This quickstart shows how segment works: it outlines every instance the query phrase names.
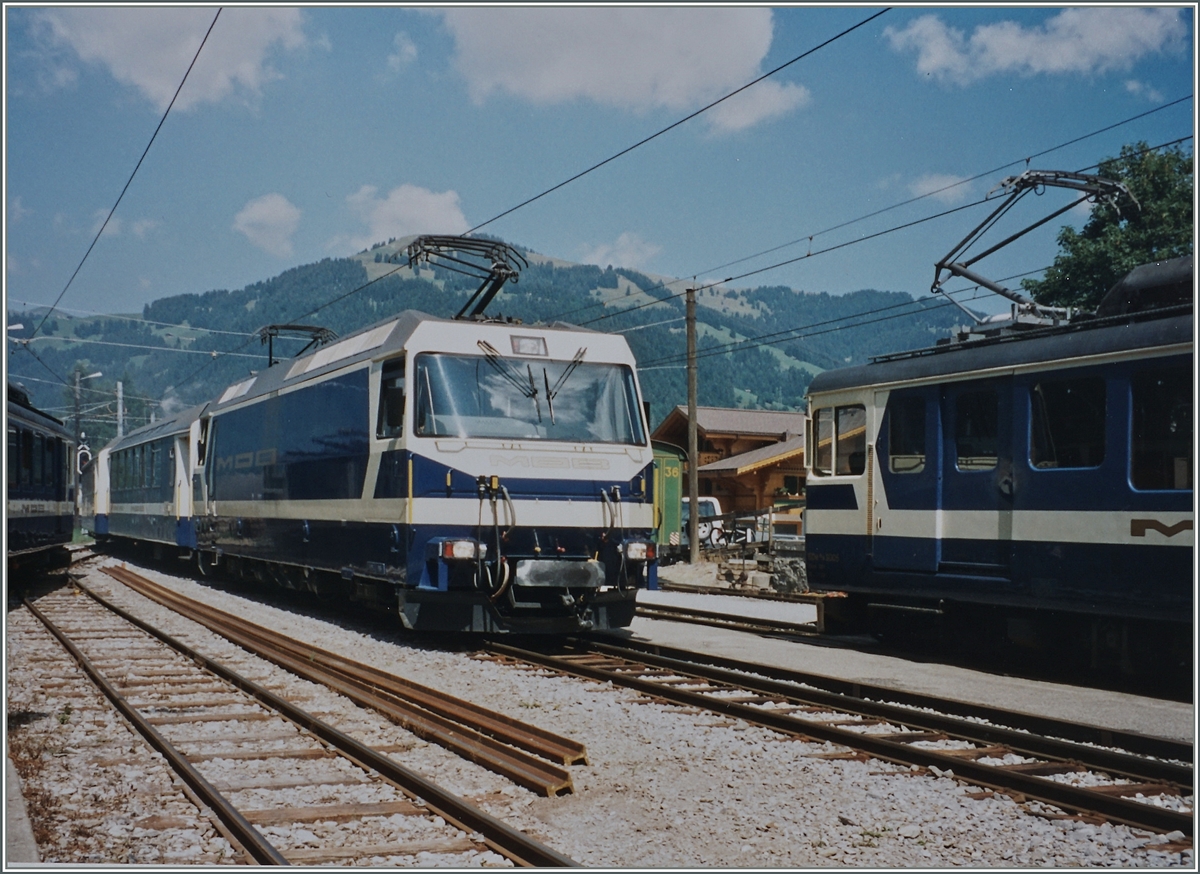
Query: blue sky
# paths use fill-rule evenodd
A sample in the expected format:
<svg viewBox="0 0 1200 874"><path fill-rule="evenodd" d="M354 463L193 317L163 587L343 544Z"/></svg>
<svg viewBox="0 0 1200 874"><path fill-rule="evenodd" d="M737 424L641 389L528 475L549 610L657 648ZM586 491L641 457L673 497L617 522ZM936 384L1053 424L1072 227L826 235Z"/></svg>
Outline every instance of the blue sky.
<svg viewBox="0 0 1200 874"><path fill-rule="evenodd" d="M392 236L466 231L624 149L862 21L884 7L533 8L229 7L222 12L190 76L109 225L61 302L68 311L135 312L153 298L245 285L322 258L347 255ZM1193 133L1194 24L1192 7L929 7L897 7L738 95L560 190L487 225L483 231L554 257L712 281L801 256L835 246L979 199L1031 155L1158 107L1151 115L1034 160L1034 169L1083 170L1138 139L1155 145ZM139 159L215 14L216 7L6 7L5 292L9 302L51 303L62 291ZM733 282L735 288L774 284L838 294L864 288L928 293L934 266L989 211L984 205ZM1057 223L978 266L994 279L1044 267L1053 259ZM1013 231L1069 201L1067 192L1049 191L1042 199L1026 198L1001 230ZM1020 164L835 231L827 229L1011 162Z"/></svg>

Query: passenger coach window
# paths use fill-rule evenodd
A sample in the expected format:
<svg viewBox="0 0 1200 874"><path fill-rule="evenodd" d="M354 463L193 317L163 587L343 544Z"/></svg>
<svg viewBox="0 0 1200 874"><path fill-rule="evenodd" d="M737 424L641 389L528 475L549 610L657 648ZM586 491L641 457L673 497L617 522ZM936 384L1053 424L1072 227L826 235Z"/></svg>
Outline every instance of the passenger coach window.
<svg viewBox="0 0 1200 874"><path fill-rule="evenodd" d="M1030 390L1031 414L1030 463L1036 468L1083 468L1100 466L1105 456L1105 381L1098 377L1037 382Z"/></svg>
<svg viewBox="0 0 1200 874"><path fill-rule="evenodd" d="M1145 371L1134 375L1132 383L1132 399L1133 403L1131 477L1134 488L1144 490L1185 490L1193 488L1192 448L1193 432L1193 383L1190 367L1182 366Z"/></svg>
<svg viewBox="0 0 1200 874"><path fill-rule="evenodd" d="M994 469L997 463L998 453L998 398L995 391L984 391L964 393L958 397L955 424L955 436L957 451L956 463L959 470L968 471Z"/></svg>
<svg viewBox="0 0 1200 874"><path fill-rule="evenodd" d="M391 438L399 436L402 430L405 400L405 363L403 358L384 363L381 384L377 436L381 438Z"/></svg>
<svg viewBox="0 0 1200 874"><path fill-rule="evenodd" d="M889 456L888 461L889 471L893 473L912 474L921 472L925 466L925 400L920 397L894 398L889 405Z"/></svg>
<svg viewBox="0 0 1200 874"><path fill-rule="evenodd" d="M9 426L7 430L8 468L8 482L11 484L19 483L19 432L15 427Z"/></svg>
<svg viewBox="0 0 1200 874"><path fill-rule="evenodd" d="M863 473L865 469L866 443L866 424L865 407L861 405L836 407L837 434L836 471L837 475L857 475Z"/></svg>
<svg viewBox="0 0 1200 874"><path fill-rule="evenodd" d="M833 408L825 408L816 410L814 421L814 459L813 472L821 475L832 475L833 425Z"/></svg>

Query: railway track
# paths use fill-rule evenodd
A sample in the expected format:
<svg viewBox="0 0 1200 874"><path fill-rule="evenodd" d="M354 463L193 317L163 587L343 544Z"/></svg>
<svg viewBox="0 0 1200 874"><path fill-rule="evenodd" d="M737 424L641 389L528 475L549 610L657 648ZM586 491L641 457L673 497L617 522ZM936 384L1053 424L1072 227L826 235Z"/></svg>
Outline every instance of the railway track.
<svg viewBox="0 0 1200 874"><path fill-rule="evenodd" d="M305 679L319 683L384 716L422 738L438 744L537 793L548 796L572 793L573 783L566 766L587 761L585 746L575 741L314 646L293 639L177 593L123 567L106 567L102 571L140 594L187 617L245 649Z"/></svg>
<svg viewBox="0 0 1200 874"><path fill-rule="evenodd" d="M872 757L940 776L948 775L979 787L983 792L1006 794L1039 815L1114 822L1161 833L1183 835L1171 846L1190 847L1193 833L1191 745L1119 732L808 675L675 650L573 640L560 651L542 652L491 641L484 657L584 677L637 690L649 698L738 718L798 737L830 743L845 748L825 755L836 758ZM1155 799L1174 799L1160 806Z"/></svg>
<svg viewBox="0 0 1200 874"><path fill-rule="evenodd" d="M504 859L521 866L560 867L576 863L390 759L386 751L363 744L278 694L189 647L96 594L83 589L61 589L23 604L66 649L112 704L164 759L187 787L189 796L210 812L218 830L245 860L270 865L381 862L414 864L416 859L441 858L444 864L502 864Z"/></svg>
<svg viewBox="0 0 1200 874"><path fill-rule="evenodd" d="M647 618L691 623L714 627L791 637L816 637L824 633L820 610L817 621L809 623L798 623L752 617L731 615L725 612L709 611L662 604L638 603L635 615ZM806 603L798 600L794 603Z"/></svg>

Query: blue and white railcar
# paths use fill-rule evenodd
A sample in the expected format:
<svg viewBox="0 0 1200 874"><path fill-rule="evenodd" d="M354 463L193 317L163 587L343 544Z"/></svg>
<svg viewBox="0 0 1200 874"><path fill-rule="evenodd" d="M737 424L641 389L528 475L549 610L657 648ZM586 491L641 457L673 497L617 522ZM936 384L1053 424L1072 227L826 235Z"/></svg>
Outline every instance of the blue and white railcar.
<svg viewBox="0 0 1200 874"><path fill-rule="evenodd" d="M655 585L652 454L631 352L623 338L564 325L536 326L493 321L449 320L409 311L231 386L195 418L194 514L200 566L328 594L390 605L408 628L440 630L561 632L626 626L632 619L637 588Z"/></svg>
<svg viewBox="0 0 1200 874"><path fill-rule="evenodd" d="M1002 620L1001 633L1017 643L1060 622L1117 640L1122 648L1134 636L1190 654L1194 595L1193 317L1191 304L1141 309L1108 303L1096 318L894 355L860 366L819 374L807 393L811 420L805 525L809 582L815 590L845 592L849 597L830 602L834 615L877 629L915 625L932 616L980 617L979 607ZM1125 282L1143 301L1154 299L1153 290L1132 274ZM1191 264L1187 258L1184 288L1190 302Z"/></svg>
<svg viewBox="0 0 1200 874"><path fill-rule="evenodd" d="M7 470L6 525L8 570L14 571L52 559L72 540L75 520L73 465L75 461L75 440L61 421L34 407L26 393L10 381L7 385Z"/></svg>
<svg viewBox="0 0 1200 874"><path fill-rule="evenodd" d="M128 541L150 544L160 553L164 547L176 548L186 553L197 547L193 516L192 475L197 465L200 418L205 406L198 406L146 425L112 441L100 451L85 473L85 487L92 495L85 516L97 538L115 537Z"/></svg>

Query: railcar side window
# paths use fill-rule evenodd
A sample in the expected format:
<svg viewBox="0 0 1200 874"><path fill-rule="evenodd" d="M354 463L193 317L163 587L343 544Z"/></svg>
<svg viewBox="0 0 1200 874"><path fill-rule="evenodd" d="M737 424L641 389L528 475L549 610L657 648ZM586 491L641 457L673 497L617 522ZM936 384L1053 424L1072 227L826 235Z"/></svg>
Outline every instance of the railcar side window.
<svg viewBox="0 0 1200 874"><path fill-rule="evenodd" d="M998 396L994 390L962 393L958 398L955 421L955 438L957 450L956 466L963 471L988 470L996 467L998 456Z"/></svg>
<svg viewBox="0 0 1200 874"><path fill-rule="evenodd" d="M866 422L865 407L861 405L836 407L837 438L836 461L836 474L841 475L858 475L864 473L866 454Z"/></svg>
<svg viewBox="0 0 1200 874"><path fill-rule="evenodd" d="M816 410L814 418L814 443L815 441L813 472L819 475L832 475L833 439L833 408L825 408Z"/></svg>
<svg viewBox="0 0 1200 874"><path fill-rule="evenodd" d="M33 466L33 433L29 431L21 431L21 459L20 484L24 486L31 485L31 477Z"/></svg>
<svg viewBox="0 0 1200 874"><path fill-rule="evenodd" d="M1105 382L1100 376L1074 379L1039 381L1030 388L1031 413L1030 463L1036 468L1086 468L1099 466L1105 458Z"/></svg>
<svg viewBox="0 0 1200 874"><path fill-rule="evenodd" d="M1142 490L1187 490L1193 488L1192 448L1193 432L1193 377L1190 367L1180 366L1145 371L1135 374L1132 381L1133 418L1132 425L1133 436L1131 462L1131 478L1134 488Z"/></svg>
<svg viewBox="0 0 1200 874"><path fill-rule="evenodd" d="M15 427L10 425L7 430L8 470L8 484L19 484L19 432Z"/></svg>
<svg viewBox="0 0 1200 874"><path fill-rule="evenodd" d="M920 397L902 397L893 399L889 404L889 456L888 463L890 472L904 474L920 473L925 468L925 399Z"/></svg>
<svg viewBox="0 0 1200 874"><path fill-rule="evenodd" d="M399 436L402 430L405 400L405 365L404 358L385 362L382 373L377 430L377 437L382 438L393 438Z"/></svg>

